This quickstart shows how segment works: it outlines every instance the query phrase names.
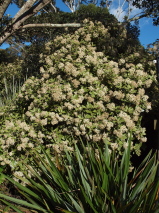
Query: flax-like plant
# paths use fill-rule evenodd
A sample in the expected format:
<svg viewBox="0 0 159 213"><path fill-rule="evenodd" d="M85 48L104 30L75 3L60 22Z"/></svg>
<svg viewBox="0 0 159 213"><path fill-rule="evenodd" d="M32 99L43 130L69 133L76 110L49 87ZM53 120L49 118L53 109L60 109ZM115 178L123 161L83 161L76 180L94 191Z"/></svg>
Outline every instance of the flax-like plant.
<svg viewBox="0 0 159 213"><path fill-rule="evenodd" d="M2 107L6 105L10 105L13 101L15 98L16 94L20 92L22 84L24 83L27 78L27 75L23 80L19 80L17 81L14 77L13 75L12 81L7 81L7 79L5 78L3 78L4 89L0 92L0 107Z"/></svg>
<svg viewBox="0 0 159 213"><path fill-rule="evenodd" d="M23 212L9 202L11 201L19 205L22 205L37 211L38 213L42 212L49 213L65 212L84 213L150 213L156 213L159 211L158 198L158 194L159 182L157 176L157 168L158 166L155 153L154 155L150 152L138 168L130 172L130 155L131 139L127 141L128 145L124 152L122 157L119 158L115 151L110 152L108 145L106 143L104 148L98 148L91 144L86 147L75 145L75 152L65 151L65 158L61 162L61 167L57 166L51 159L51 156L43 150L45 156L43 159L38 153L34 153L34 163L35 167L28 167L34 176L36 178L30 178L25 174L26 179L21 180L26 182L26 186L24 186L10 178L6 177L9 181L13 183L27 201L13 198L0 194L1 200L18 212Z"/></svg>

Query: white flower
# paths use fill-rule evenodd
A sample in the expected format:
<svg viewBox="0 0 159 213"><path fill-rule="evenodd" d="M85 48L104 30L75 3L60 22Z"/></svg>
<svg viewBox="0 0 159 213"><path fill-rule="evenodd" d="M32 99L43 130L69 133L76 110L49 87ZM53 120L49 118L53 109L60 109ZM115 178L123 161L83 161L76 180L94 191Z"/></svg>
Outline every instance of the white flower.
<svg viewBox="0 0 159 213"><path fill-rule="evenodd" d="M128 147L128 143L126 142L124 142L123 146L126 150Z"/></svg>
<svg viewBox="0 0 159 213"><path fill-rule="evenodd" d="M64 64L63 63L59 63L58 66L59 70L60 69L64 67Z"/></svg>
<svg viewBox="0 0 159 213"><path fill-rule="evenodd" d="M36 138L37 136L37 135L34 130L30 130L28 133L29 136L33 138Z"/></svg>
<svg viewBox="0 0 159 213"><path fill-rule="evenodd" d="M47 126L47 118L43 119L40 121L41 125L45 126L46 124Z"/></svg>
<svg viewBox="0 0 159 213"><path fill-rule="evenodd" d="M32 115L28 110L25 114L29 117L33 116Z"/></svg>
<svg viewBox="0 0 159 213"><path fill-rule="evenodd" d="M119 64L124 64L125 63L125 59L120 59L119 62Z"/></svg>
<svg viewBox="0 0 159 213"><path fill-rule="evenodd" d="M18 171L16 171L15 173L14 171L14 176L16 176L20 177L24 176L22 172Z"/></svg>
<svg viewBox="0 0 159 213"><path fill-rule="evenodd" d="M142 142L146 142L147 140L147 138L145 137L143 137L139 140Z"/></svg>
<svg viewBox="0 0 159 213"><path fill-rule="evenodd" d="M6 144L9 145L14 145L15 141L13 138L9 137L8 139L7 137Z"/></svg>
<svg viewBox="0 0 159 213"><path fill-rule="evenodd" d="M111 143L110 145L113 150L119 149L118 148L118 144L116 143Z"/></svg>
<svg viewBox="0 0 159 213"><path fill-rule="evenodd" d="M40 130L38 133L38 138L44 138L45 136Z"/></svg>
<svg viewBox="0 0 159 213"><path fill-rule="evenodd" d="M13 128L14 127L14 123L11 121L7 120L5 121L6 129Z"/></svg>
<svg viewBox="0 0 159 213"><path fill-rule="evenodd" d="M32 143L28 143L28 147L33 148L34 146Z"/></svg>
<svg viewBox="0 0 159 213"><path fill-rule="evenodd" d="M114 111L115 107L115 103L109 103L108 105L107 103L107 108L111 110L112 111Z"/></svg>
<svg viewBox="0 0 159 213"><path fill-rule="evenodd" d="M21 138L21 142L23 143L27 143L29 140L29 138L27 137L23 138Z"/></svg>
<svg viewBox="0 0 159 213"><path fill-rule="evenodd" d="M20 144L17 148L18 151L21 151L22 149L21 145Z"/></svg>

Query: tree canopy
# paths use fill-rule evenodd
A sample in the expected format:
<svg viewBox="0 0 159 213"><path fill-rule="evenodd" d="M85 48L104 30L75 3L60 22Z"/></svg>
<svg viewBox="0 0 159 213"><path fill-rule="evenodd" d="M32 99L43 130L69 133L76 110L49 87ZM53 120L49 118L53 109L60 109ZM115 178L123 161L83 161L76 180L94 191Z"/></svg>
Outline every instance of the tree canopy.
<svg viewBox="0 0 159 213"><path fill-rule="evenodd" d="M153 18L153 21L154 25L158 25L159 24L159 20L158 16L159 12L159 7L158 0L126 0L128 1L122 0L98 0L63 0L63 1L70 10L70 11L74 12L78 9L81 4L94 4L101 7L105 7L109 9L112 7L116 8L116 11L119 16L124 12L126 15L125 17L129 23L130 22L133 21L138 20L145 17L149 18L149 17ZM131 16L132 12L134 9L134 7L140 9L139 13L135 14L136 15Z"/></svg>
<svg viewBox="0 0 159 213"><path fill-rule="evenodd" d="M0 45L7 40L10 36L14 35L18 35L22 36L24 32L27 33L28 29L32 29L35 33L37 28L48 28L75 27L79 27L82 25L78 23L72 23L72 21L68 22L66 18L61 24L53 20L57 20L56 16L58 16L59 9L55 5L57 0L39 0L41 1L35 0L6 0L4 1L0 0ZM159 7L158 0L150 0L152 1L146 0L141 1L139 0L132 0L128 1L123 1L122 4L118 1L118 7L122 12L124 9L123 5L126 4L127 6L127 23L145 17L149 17L153 18L155 26L159 23L159 16L158 18L159 11ZM102 0L97 1L93 0L63 0L67 7L73 12L77 11L81 4L89 4L91 3L101 7L110 8L114 1ZM44 18L42 22L34 23L34 19L29 18L34 17L36 13L41 14L47 14L48 16L54 14L54 19L47 22ZM12 3L16 4L20 8L17 14L12 18L5 13L9 5L13 4ZM140 13L131 18L129 16L132 10L132 5L142 10Z"/></svg>

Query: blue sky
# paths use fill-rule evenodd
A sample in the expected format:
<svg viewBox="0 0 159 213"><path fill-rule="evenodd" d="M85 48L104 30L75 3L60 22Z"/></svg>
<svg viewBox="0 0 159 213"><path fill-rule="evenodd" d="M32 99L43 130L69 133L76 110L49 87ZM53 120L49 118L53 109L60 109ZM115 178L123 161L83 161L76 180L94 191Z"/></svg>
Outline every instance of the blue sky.
<svg viewBox="0 0 159 213"><path fill-rule="evenodd" d="M152 19L148 18L144 18L139 21L140 26L140 37L139 37L141 44L145 46L146 48L146 45L153 42L157 39L159 39L159 26L153 26L152 21ZM7 14L11 14L9 15L14 16L18 10L18 8L13 4L11 4L8 9L7 12ZM69 8L61 1L63 0L58 0L56 6L60 8L61 10L65 11L70 12ZM113 5L110 9L110 12L115 15L117 10L117 4L114 3L118 1L116 0L115 0ZM7 44L3 44L0 48L6 49L8 46ZM134 9L134 13L137 12L139 12ZM124 13L123 14L124 16Z"/></svg>

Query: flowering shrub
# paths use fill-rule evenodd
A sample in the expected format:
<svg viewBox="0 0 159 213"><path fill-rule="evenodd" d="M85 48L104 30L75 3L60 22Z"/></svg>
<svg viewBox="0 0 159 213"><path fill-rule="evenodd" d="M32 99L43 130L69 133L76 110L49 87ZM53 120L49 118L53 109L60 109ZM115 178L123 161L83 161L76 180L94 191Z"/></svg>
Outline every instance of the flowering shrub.
<svg viewBox="0 0 159 213"><path fill-rule="evenodd" d="M142 111L148 112L151 108L151 104L148 100L149 97L145 93L147 88L149 88L154 80L154 65L147 62L146 64L136 63L140 57L140 53L135 53L124 58L119 59L118 63L109 59L103 52L97 51L93 41L104 39L111 39L107 29L100 23L87 22L85 19L85 25L73 34L61 36L46 44L45 51L41 56L41 61L44 65L40 68L41 78L32 77L25 82L20 93L17 98L16 105L9 112L1 113L1 116L5 116L0 132L1 136L0 140L2 153L0 157L1 165L10 165L13 170L22 170L21 164L26 160L31 162L29 152L34 148L40 151L40 143L44 146L48 152L56 151L57 155L61 153L64 148L72 150L71 143L79 141L79 136L84 141L102 144L105 140L110 145L110 149L116 150L120 155L127 145L126 140L131 131L135 142L130 149L139 155L141 143L146 142L145 131L140 124ZM123 33L119 39L124 38L125 34Z"/></svg>

